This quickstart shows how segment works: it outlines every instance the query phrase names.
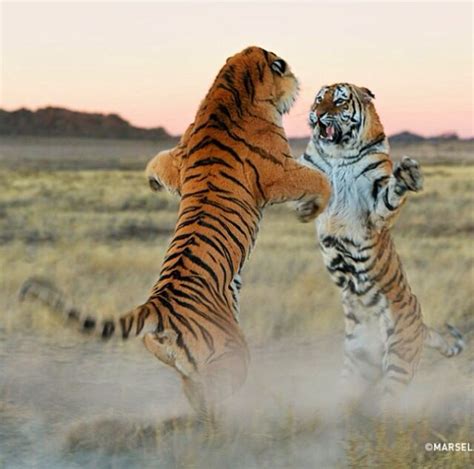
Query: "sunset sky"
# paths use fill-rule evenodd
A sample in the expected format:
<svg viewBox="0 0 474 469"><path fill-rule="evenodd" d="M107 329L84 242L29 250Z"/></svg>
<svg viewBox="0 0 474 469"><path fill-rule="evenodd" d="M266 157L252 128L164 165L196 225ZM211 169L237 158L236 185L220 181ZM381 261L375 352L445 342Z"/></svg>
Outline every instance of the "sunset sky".
<svg viewBox="0 0 474 469"><path fill-rule="evenodd" d="M473 109L472 3L442 3L338 3L259 2L255 3L139 3L135 2L27 3L11 2L2 4L2 62L0 106L9 110L21 107L36 108L51 105L86 111L117 113L135 125L148 127L161 125L174 134L180 134L192 120L198 105L227 57L249 45L259 45L280 55L287 61L301 81L302 89L297 104L284 122L289 136L308 135L307 113L317 91L322 85L340 81L352 82L370 88L376 96L376 104L388 135L406 129L428 136L453 130L463 137L473 136Z"/></svg>

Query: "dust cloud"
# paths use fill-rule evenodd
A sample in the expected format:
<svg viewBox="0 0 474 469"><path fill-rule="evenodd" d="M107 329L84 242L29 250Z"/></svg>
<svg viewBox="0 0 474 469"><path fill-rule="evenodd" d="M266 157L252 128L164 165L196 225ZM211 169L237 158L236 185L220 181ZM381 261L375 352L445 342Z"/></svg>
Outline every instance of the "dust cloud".
<svg viewBox="0 0 474 469"><path fill-rule="evenodd" d="M221 405L217 427L197 421L183 396L177 374L149 355L140 342L102 344L77 335L72 331L58 331L40 335L30 330L0 331L0 465L7 467L142 467L207 467L257 468L264 467L347 467L364 457L367 464L390 456L380 435L385 431L379 419L376 400L371 398L355 406L340 405L339 373L342 363L342 338L339 334L315 338L310 341L299 341L295 338L270 342L264 347L254 347L248 379L242 390ZM408 392L403 405L388 427L389 434L395 427L410 438L410 444L395 434L387 437L392 445L400 445L410 459L423 452L423 442L472 434L473 397L472 381L467 378L472 371L472 363L440 358L426 351L418 375Z"/></svg>

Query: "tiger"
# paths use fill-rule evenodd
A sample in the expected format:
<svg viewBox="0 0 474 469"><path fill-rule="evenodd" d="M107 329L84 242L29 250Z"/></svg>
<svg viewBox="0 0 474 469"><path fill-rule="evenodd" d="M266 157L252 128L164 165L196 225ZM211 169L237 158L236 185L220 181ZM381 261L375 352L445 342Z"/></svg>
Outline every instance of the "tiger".
<svg viewBox="0 0 474 469"><path fill-rule="evenodd" d="M19 299L37 298L61 313L82 329L106 339L119 335L123 338L141 337L147 350L162 362L175 369L182 380L184 392L191 406L198 414L208 418L213 415L214 403L226 398L238 390L245 381L250 358L247 343L238 321L240 273L255 243L264 209L267 205L298 200L305 202L306 216L317 216L329 200L331 186L324 175L299 163L292 155L282 123L282 116L289 111L298 93L298 81L287 62L272 52L252 46L228 58L199 107L193 123L188 128L175 148L158 153L147 165L146 174L153 189L164 187L180 195L177 223L163 262L159 278L146 301L121 317L100 319L91 315L86 315L66 301L63 293L47 280L34 278L23 284Z"/></svg>
<svg viewBox="0 0 474 469"><path fill-rule="evenodd" d="M417 161L407 157L394 164L389 156L389 144L380 119L373 104L374 94L367 88L347 83L337 83L330 86L323 86L317 94L309 114L311 137L299 161L324 173L331 182L332 194L328 205L316 221L317 236L325 265L332 279L341 292L345 329L342 387L350 394L368 390L375 383L383 396L399 395L414 376L424 344L437 349L448 358L459 354L464 348L463 337L457 329L447 323L447 328L456 341L451 345L437 332L424 324L419 302L412 292L401 261L397 253L390 231L410 192L419 192L423 186L423 174ZM303 212L305 200L296 203Z"/></svg>

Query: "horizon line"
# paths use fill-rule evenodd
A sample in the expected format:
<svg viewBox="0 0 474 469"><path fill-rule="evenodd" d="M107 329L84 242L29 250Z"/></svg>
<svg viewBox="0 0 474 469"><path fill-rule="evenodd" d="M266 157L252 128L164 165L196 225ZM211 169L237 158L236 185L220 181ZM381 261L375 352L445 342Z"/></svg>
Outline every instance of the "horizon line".
<svg viewBox="0 0 474 469"><path fill-rule="evenodd" d="M142 130L151 130L159 128L163 129L170 137L175 138L181 137L183 134L173 134L169 133L165 125L145 126L139 126L135 124L118 112L100 111L96 110L74 109L60 105L48 104L37 108L22 106L10 110L5 107L0 107L0 111L13 112L24 110L32 112L50 108L55 109L60 109L72 112L87 114L112 115L116 115L133 127ZM469 136L461 137L456 130L451 129L432 135L412 131L406 128L406 129L395 132L390 135L387 135L388 138L404 133L408 133L422 137L426 139L437 138L444 136L454 135L460 140L470 140L474 139L474 134ZM310 133L303 135L288 135L288 139L301 139L310 137Z"/></svg>

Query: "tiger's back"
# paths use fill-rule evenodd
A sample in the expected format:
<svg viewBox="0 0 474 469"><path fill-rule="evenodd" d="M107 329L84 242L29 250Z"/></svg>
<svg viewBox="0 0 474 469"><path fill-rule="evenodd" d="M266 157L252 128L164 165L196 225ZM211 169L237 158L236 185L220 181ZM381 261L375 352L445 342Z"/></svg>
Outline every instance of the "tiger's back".
<svg viewBox="0 0 474 469"><path fill-rule="evenodd" d="M159 154L148 163L146 173L152 188L165 187L181 196L178 219L173 237L166 253L159 278L146 302L119 318L100 320L93 316L84 316L79 309L68 306L61 293L53 286L33 280L25 283L21 296L36 297L79 324L82 330L94 331L104 339L119 335L124 338L142 336L146 348L160 360L175 369L182 378L185 393L193 407L200 413L209 415L214 402L228 396L241 386L246 377L249 356L244 336L237 322L239 307L240 272L255 242L263 209L268 204L294 200L304 200L311 206L310 215L314 217L325 207L330 191L326 178L318 172L301 165L291 157L288 142L281 123L282 114L288 111L296 97L298 82L285 61L274 54L257 47L250 47L227 59L199 108L195 120L188 128L177 147Z"/></svg>

